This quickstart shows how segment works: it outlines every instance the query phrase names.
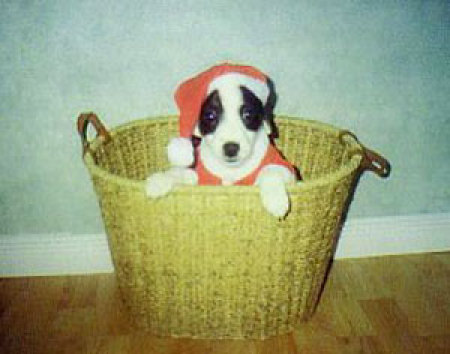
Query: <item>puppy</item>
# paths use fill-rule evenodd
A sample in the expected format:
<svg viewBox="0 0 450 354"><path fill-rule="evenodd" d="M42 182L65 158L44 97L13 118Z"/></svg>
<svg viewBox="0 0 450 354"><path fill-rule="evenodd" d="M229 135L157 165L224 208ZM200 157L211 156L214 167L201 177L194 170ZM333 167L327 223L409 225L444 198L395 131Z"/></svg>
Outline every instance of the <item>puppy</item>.
<svg viewBox="0 0 450 354"><path fill-rule="evenodd" d="M269 213L277 217L283 217L288 213L290 205L285 185L296 181L296 169L285 160L271 142L269 136L274 133L273 110L276 95L269 79L262 80L258 77L249 76L247 72L236 72L235 67L231 67L229 72L222 73L207 82L205 96L200 105L198 115L193 121L193 136L200 138L200 143L193 151L191 140L184 140L182 144L169 144L169 154L178 158L183 154L187 155L184 164L179 164L164 172L157 173L149 177L146 189L148 196L155 198L165 195L175 186L180 184L199 185L255 185L259 186L262 203ZM181 112L182 105L178 99Z"/></svg>

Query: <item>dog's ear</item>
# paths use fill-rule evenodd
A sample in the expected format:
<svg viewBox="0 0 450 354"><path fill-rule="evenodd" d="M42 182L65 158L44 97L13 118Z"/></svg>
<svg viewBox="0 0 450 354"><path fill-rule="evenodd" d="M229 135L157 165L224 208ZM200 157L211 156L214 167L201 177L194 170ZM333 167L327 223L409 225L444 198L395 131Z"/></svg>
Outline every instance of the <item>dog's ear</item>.
<svg viewBox="0 0 450 354"><path fill-rule="evenodd" d="M264 128L267 134L274 138L278 138L278 130L274 122L274 115L273 111L276 104L277 98L274 82L269 78L267 78L267 85L269 89L269 94L266 102L264 108Z"/></svg>

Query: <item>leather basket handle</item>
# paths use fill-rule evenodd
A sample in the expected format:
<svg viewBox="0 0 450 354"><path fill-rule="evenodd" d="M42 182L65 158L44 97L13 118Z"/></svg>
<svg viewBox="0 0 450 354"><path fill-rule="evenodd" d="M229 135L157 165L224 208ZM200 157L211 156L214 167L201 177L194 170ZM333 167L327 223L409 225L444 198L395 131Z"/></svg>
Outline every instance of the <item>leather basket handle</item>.
<svg viewBox="0 0 450 354"><path fill-rule="evenodd" d="M77 129L81 139L82 145L82 157L88 152L92 155L92 151L90 148L90 143L87 137L87 131L89 124L92 124L96 131L98 137L102 137L105 143L110 141L111 137L109 133L103 124L95 113L91 112L87 113L83 113L79 115L77 123Z"/></svg>
<svg viewBox="0 0 450 354"><path fill-rule="evenodd" d="M391 166L388 160L376 152L369 149L359 142L359 141L355 134L346 130L342 130L339 135L339 139L342 144L346 144L345 143L344 137L349 136L357 142L361 149L354 152L361 155L362 159L360 167L363 171L367 170L373 172L379 176L379 177L386 178L390 175L391 171Z"/></svg>

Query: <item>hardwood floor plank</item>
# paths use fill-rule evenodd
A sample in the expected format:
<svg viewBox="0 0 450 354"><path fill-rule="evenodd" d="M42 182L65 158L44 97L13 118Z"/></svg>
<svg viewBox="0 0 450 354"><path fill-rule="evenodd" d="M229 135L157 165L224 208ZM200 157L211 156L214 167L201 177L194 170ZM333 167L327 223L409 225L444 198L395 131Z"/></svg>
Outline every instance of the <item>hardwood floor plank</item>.
<svg viewBox="0 0 450 354"><path fill-rule="evenodd" d="M406 316L400 309L395 301L391 299L376 299L374 300L361 300L360 302L363 309L366 313L375 329L378 337L385 352L404 353L424 353L425 348L422 347L422 343L418 338L417 334L411 329L410 324Z"/></svg>

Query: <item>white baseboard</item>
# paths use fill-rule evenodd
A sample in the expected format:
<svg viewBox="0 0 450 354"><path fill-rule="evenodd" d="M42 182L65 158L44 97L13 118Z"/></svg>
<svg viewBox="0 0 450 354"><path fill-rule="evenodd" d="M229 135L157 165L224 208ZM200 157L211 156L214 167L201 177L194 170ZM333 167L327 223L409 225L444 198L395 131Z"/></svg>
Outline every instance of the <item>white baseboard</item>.
<svg viewBox="0 0 450 354"><path fill-rule="evenodd" d="M357 258L387 255L392 255L450 251L450 213L441 213L439 214L424 214L416 215L367 218L348 220L345 225L340 238L336 252L335 258Z"/></svg>
<svg viewBox="0 0 450 354"><path fill-rule="evenodd" d="M114 271L105 234L78 235L66 234L41 234L37 235L0 235L0 277L61 275L78 274L107 273ZM335 258L354 258L387 255L450 251L450 212L440 214L431 214L355 219L347 221L343 229L336 252Z"/></svg>
<svg viewBox="0 0 450 354"><path fill-rule="evenodd" d="M33 235L0 235L0 277L27 276L67 275L78 274L106 273L114 271L110 256L108 244L105 235L101 234L76 235L68 234L35 234Z"/></svg>

